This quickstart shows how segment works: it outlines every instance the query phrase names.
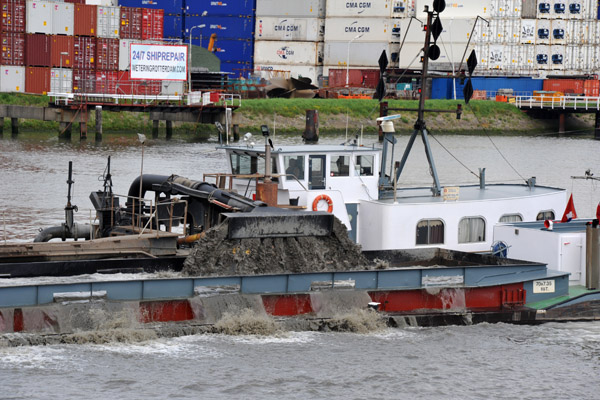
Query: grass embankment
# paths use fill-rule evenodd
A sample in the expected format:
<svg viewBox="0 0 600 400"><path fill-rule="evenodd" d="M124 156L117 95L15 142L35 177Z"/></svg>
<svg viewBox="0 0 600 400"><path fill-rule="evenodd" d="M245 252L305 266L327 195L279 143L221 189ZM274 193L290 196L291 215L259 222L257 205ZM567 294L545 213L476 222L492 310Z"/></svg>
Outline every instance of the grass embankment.
<svg viewBox="0 0 600 400"><path fill-rule="evenodd" d="M314 109L319 111L319 127L321 133L345 131L347 125L349 132L356 133L362 129L366 133L374 133L378 130L374 119L379 116L379 103L375 100L341 99L254 99L242 101L242 106L236 112L241 131L260 131L260 126L266 124L272 129L274 124L278 133L304 131L306 110ZM462 120L457 120L455 112L445 113L427 113L426 118L427 126L430 130L463 133L479 133L483 131L494 133L555 132L557 127L555 121L533 119L510 104L491 101L472 101L466 106L463 101L445 100L426 100L426 108L430 109L455 111L458 104L463 104ZM151 132L151 122L147 113L109 112L103 110L103 131L108 132ZM0 104L10 104L44 106L51 100L46 96L1 93ZM412 131L417 112L389 110L389 114L401 113L402 118L395 123L397 132ZM58 123L30 120L21 120L20 129L35 131L58 131ZM197 126L187 123L174 124L174 133L187 133L214 132L215 128L211 125ZM389 108L416 108L419 102L415 100L388 100ZM590 123L575 116L567 119L577 129L581 129ZM95 121L95 113L90 111L89 130L93 132ZM164 120L161 124L161 130L164 125Z"/></svg>

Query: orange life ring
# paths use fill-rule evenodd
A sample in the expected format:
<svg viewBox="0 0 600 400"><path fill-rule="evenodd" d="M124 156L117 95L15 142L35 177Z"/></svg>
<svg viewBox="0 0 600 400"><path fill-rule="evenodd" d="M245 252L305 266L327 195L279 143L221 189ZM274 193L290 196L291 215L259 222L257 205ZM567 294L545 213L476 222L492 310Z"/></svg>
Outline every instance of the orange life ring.
<svg viewBox="0 0 600 400"><path fill-rule="evenodd" d="M317 207L318 203L322 200L324 200L327 202L328 206L327 212L332 214L333 208L333 202L331 198L327 195L325 194L321 194L314 199L312 206L313 211L317 211Z"/></svg>

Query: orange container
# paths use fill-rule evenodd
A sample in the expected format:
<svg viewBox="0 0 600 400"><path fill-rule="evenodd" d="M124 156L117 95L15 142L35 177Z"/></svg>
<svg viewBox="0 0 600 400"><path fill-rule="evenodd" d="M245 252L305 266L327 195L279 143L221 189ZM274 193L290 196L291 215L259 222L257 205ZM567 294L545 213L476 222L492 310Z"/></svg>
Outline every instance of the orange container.
<svg viewBox="0 0 600 400"><path fill-rule="evenodd" d="M50 91L51 73L51 69L48 67L26 67L25 84L25 92L29 93L42 94L46 94Z"/></svg>
<svg viewBox="0 0 600 400"><path fill-rule="evenodd" d="M51 66L56 67L61 67L61 57L62 59L62 68L73 68L73 54L74 38L73 36L57 35L50 36L51 46ZM61 54L66 53L68 54Z"/></svg>
<svg viewBox="0 0 600 400"><path fill-rule="evenodd" d="M74 11L74 36L96 36L97 10L97 5L76 4Z"/></svg>
<svg viewBox="0 0 600 400"><path fill-rule="evenodd" d="M598 80L585 80L584 83L584 95L590 97L600 97L600 81Z"/></svg>

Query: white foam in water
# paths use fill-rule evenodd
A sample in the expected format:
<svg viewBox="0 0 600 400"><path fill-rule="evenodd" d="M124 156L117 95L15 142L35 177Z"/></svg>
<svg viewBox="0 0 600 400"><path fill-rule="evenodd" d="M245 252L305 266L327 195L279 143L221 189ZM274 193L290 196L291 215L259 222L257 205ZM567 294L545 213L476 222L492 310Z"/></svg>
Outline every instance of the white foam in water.
<svg viewBox="0 0 600 400"><path fill-rule="evenodd" d="M73 359L66 356L65 351L63 346L27 346L23 347L0 347L0 370L17 367L23 369L62 370L67 371L73 369Z"/></svg>
<svg viewBox="0 0 600 400"><path fill-rule="evenodd" d="M139 273L135 274L127 273L103 274L98 273L63 277L55 277L47 276L27 278L14 278L0 279L0 287L44 284L60 284L81 283L103 281L121 281L145 279L155 279L178 278L183 277L180 273L172 271L161 271L163 272L149 273Z"/></svg>

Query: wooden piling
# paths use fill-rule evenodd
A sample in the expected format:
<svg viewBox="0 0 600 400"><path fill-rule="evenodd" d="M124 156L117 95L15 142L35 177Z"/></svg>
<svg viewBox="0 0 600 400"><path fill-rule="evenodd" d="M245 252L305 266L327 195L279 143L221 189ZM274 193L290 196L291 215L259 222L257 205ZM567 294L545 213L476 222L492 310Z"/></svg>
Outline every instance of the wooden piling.
<svg viewBox="0 0 600 400"><path fill-rule="evenodd" d="M559 136L564 134L565 132L565 124L566 114L564 113L560 113L559 116L559 131L558 129Z"/></svg>
<svg viewBox="0 0 600 400"><path fill-rule="evenodd" d="M240 138L239 131L239 125L237 124L233 124L233 139L235 142L239 141L239 136Z"/></svg>
<svg viewBox="0 0 600 400"><path fill-rule="evenodd" d="M319 134L319 125L318 110L306 110L306 125L305 130L302 136L306 142L317 142Z"/></svg>
<svg viewBox="0 0 600 400"><path fill-rule="evenodd" d="M0 136L3 135L4 129L4 117L0 117Z"/></svg>
<svg viewBox="0 0 600 400"><path fill-rule="evenodd" d="M166 139L169 140L171 139L173 132L173 122L170 120L166 120Z"/></svg>
<svg viewBox="0 0 600 400"><path fill-rule="evenodd" d="M96 141L102 141L103 130L102 125L102 106L96 106L95 108L96 124L96 128L95 137Z"/></svg>
<svg viewBox="0 0 600 400"><path fill-rule="evenodd" d="M59 138L69 140L71 139L72 128L72 124L68 123L70 122L61 121L60 123L59 121Z"/></svg>
<svg viewBox="0 0 600 400"><path fill-rule="evenodd" d="M18 134L18 130L19 120L18 118L11 118L11 131L13 136L19 135Z"/></svg>
<svg viewBox="0 0 600 400"><path fill-rule="evenodd" d="M596 112L595 115L594 135L594 137L596 140L600 140L600 112Z"/></svg>
<svg viewBox="0 0 600 400"><path fill-rule="evenodd" d="M154 139L158 138L159 134L159 125L160 121L158 120L153 120L152 133L153 140Z"/></svg>

